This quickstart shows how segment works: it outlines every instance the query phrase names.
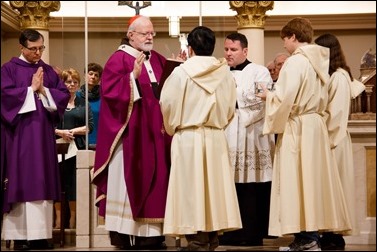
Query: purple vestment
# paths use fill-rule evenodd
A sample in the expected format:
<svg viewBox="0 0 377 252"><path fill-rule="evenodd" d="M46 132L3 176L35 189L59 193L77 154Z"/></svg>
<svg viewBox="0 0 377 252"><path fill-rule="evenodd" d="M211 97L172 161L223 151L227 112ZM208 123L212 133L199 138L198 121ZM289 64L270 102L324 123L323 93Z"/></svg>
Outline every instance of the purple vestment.
<svg viewBox="0 0 377 252"><path fill-rule="evenodd" d="M127 124L127 118L131 95L130 75L133 70L135 58L126 52L119 50L110 57L104 68L101 81L101 99L96 150L93 182L97 187L97 200L96 204L99 208L99 215L105 216L106 204L107 182L108 165L117 142L122 141L124 153L124 171L128 194L134 219L139 220L164 219L170 162L170 149L171 137L166 134L163 129L163 121L158 99L154 96L149 77L145 65L138 80L140 87L141 99L133 103L132 113ZM153 50L151 53L150 62L157 80L160 79L165 58ZM118 188L121 190L126 188Z"/></svg>
<svg viewBox="0 0 377 252"><path fill-rule="evenodd" d="M69 91L52 68L41 60L36 64L30 64L18 58L13 58L1 67L1 121L2 139L4 136L6 147L1 151L5 158L5 163L2 162L2 177L7 178L6 189L3 196L3 212L8 212L11 208L11 203L22 202L27 202L41 200L60 200L60 179L57 156L55 135L54 130L64 112L70 97ZM20 114L19 112L24 103L27 93L27 88L31 86L33 75L41 65L44 71L43 81L43 85L48 88L57 106L57 111L51 112L47 111L35 93L36 110Z"/></svg>

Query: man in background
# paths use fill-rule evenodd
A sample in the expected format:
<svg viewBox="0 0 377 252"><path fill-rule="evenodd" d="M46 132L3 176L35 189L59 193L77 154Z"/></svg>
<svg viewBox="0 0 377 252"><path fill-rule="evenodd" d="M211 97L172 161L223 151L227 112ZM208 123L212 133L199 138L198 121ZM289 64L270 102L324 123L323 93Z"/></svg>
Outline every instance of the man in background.
<svg viewBox="0 0 377 252"><path fill-rule="evenodd" d="M287 53L278 53L275 57L274 61L275 69L275 73L276 77L275 82L276 82L279 76L280 72L281 69L283 65L286 60L290 55Z"/></svg>
<svg viewBox="0 0 377 252"><path fill-rule="evenodd" d="M248 42L246 36L240 33L232 33L227 36L224 42L224 55L232 73L236 81L237 97L235 116L229 125L226 130L230 158L234 174L234 178L242 220L243 229L225 233L220 239L220 243L224 245L263 246L263 238L268 235L269 212L273 159L273 155L275 146L273 134L262 135L265 112L265 103L256 94L255 86L259 81L268 85L273 83L269 72L267 68L261 65L251 62L247 59L248 49Z"/></svg>

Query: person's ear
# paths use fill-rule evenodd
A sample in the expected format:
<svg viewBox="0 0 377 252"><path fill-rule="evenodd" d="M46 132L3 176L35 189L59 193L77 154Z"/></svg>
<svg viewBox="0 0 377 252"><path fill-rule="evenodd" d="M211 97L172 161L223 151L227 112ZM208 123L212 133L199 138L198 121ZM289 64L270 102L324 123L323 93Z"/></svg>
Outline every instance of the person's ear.
<svg viewBox="0 0 377 252"><path fill-rule="evenodd" d="M131 41L133 36L133 32L132 31L128 31L126 35L129 41Z"/></svg>
<svg viewBox="0 0 377 252"><path fill-rule="evenodd" d="M246 47L244 48L243 49L244 56L245 54L247 57L248 53L248 47Z"/></svg>
<svg viewBox="0 0 377 252"><path fill-rule="evenodd" d="M195 55L195 53L191 46L188 46L189 57L190 56L191 57Z"/></svg>

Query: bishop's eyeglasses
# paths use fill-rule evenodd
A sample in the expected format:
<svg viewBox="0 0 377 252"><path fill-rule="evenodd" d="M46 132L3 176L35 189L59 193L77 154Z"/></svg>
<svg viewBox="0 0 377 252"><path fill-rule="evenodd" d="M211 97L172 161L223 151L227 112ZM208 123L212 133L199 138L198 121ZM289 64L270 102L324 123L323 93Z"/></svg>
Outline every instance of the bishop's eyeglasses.
<svg viewBox="0 0 377 252"><path fill-rule="evenodd" d="M134 31L136 33L144 37L146 37L150 36L155 37L156 36L156 32L145 32L145 33Z"/></svg>

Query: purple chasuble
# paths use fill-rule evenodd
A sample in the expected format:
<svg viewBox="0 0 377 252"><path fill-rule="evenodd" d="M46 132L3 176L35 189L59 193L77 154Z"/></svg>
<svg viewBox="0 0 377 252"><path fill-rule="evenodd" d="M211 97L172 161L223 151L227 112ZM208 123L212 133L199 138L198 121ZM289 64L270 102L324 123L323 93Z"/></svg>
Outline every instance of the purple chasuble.
<svg viewBox="0 0 377 252"><path fill-rule="evenodd" d="M101 81L101 98L93 182L97 187L97 199L96 204L99 208L99 215L105 216L106 204L107 182L107 168L117 142L122 141L124 154L124 172L133 218L137 220L153 222L152 218L160 221L164 218L170 163L170 151L171 137L166 134L163 129L163 121L158 98L154 96L147 70L144 65L138 81L142 98L134 103L131 115L127 125L126 122L131 95L130 76L133 69L135 57L119 49L109 59L104 68ZM150 63L157 80L160 79L165 58L155 51L151 51Z"/></svg>
<svg viewBox="0 0 377 252"><path fill-rule="evenodd" d="M7 178L6 188L3 196L3 212L10 211L12 203L42 200L60 200L60 179L57 156L55 135L54 130L64 112L70 97L69 91L52 68L41 60L36 64L31 64L15 57L1 67L1 131L2 141L5 140L5 150L1 151L5 158L5 164L2 160L2 178ZM23 105L27 94L27 88L31 86L33 75L41 65L44 70L43 83L49 90L57 106L57 111L51 112L47 111L40 100L35 95L36 110L20 114L18 113Z"/></svg>

